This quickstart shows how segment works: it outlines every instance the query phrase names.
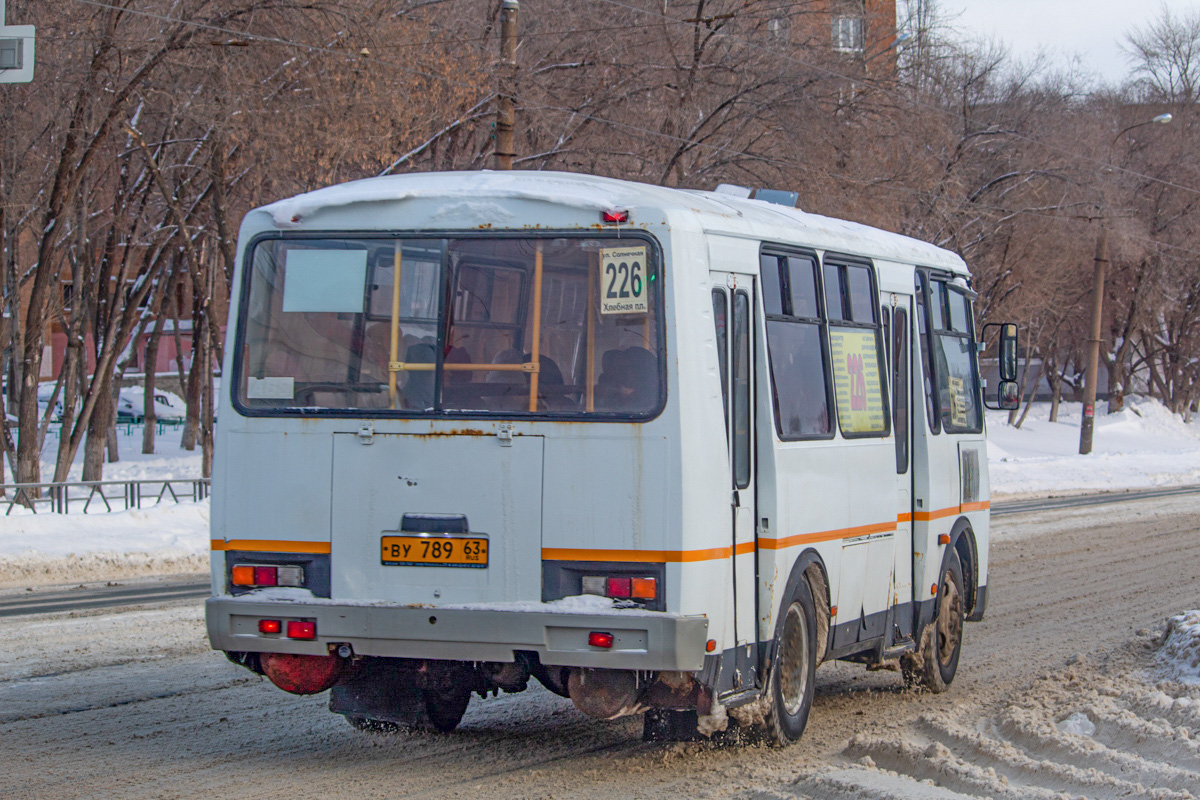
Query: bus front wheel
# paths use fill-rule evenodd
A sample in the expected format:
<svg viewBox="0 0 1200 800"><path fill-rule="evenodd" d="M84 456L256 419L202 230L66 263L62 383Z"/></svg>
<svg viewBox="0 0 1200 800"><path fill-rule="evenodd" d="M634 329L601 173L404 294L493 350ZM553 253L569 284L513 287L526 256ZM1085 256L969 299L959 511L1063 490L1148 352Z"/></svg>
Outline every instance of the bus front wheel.
<svg viewBox="0 0 1200 800"><path fill-rule="evenodd" d="M955 677L961 651L965 614L965 595L961 562L957 552L951 552L947 565L943 570L938 582L937 613L931 625L932 630L924 644L922 656L914 663L903 661L906 681L910 683L920 683L932 692L938 693L945 692Z"/></svg>
<svg viewBox="0 0 1200 800"><path fill-rule="evenodd" d="M816 618L811 591L807 581L802 579L797 582L795 591L782 610L778 626L774 657L767 688L767 712L763 720L767 741L777 746L785 746L799 739L804 731L813 700L817 654L816 629Z"/></svg>

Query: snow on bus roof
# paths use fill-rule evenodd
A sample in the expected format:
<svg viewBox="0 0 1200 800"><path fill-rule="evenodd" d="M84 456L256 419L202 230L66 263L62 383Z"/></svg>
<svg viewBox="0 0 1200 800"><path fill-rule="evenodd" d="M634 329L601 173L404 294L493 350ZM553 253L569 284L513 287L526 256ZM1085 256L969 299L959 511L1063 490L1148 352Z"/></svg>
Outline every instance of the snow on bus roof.
<svg viewBox="0 0 1200 800"><path fill-rule="evenodd" d="M708 231L736 236L756 236L770 241L783 223L802 233L814 247L832 247L850 253L920 263L964 272L966 267L957 255L926 242L845 220L823 216L769 202L702 190L684 190L584 174L547 171L478 171L415 173L369 178L322 188L263 206L277 228L296 229L319 211L362 203L391 203L408 200L530 200L590 211L629 210L636 221L638 207L693 213L701 217Z"/></svg>

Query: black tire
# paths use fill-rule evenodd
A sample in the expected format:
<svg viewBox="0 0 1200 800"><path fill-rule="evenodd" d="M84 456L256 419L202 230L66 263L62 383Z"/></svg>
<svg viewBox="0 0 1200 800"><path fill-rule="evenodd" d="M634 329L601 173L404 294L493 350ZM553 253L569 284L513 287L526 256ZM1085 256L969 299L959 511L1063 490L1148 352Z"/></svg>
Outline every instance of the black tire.
<svg viewBox="0 0 1200 800"><path fill-rule="evenodd" d="M763 724L763 732L768 743L777 746L785 746L799 740L805 728L814 697L815 670L817 661L816 616L810 588L806 580L798 581L792 597L787 599L781 609L777 627L774 655L767 687L767 710Z"/></svg>
<svg viewBox="0 0 1200 800"><path fill-rule="evenodd" d="M933 630L917 669L906 673L906 677L911 683L914 679L934 693L944 692L954 680L961 652L966 600L961 562L957 552L952 551L938 583L937 611L932 624Z"/></svg>

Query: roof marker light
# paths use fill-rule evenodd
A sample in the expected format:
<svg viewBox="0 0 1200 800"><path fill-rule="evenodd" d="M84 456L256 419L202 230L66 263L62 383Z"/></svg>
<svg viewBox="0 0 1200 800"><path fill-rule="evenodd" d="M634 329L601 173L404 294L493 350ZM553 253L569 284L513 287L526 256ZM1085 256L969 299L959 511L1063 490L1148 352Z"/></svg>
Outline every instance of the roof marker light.
<svg viewBox="0 0 1200 800"><path fill-rule="evenodd" d="M620 224L629 222L630 213L627 209L623 210L610 209L603 211L601 215L602 221L607 224Z"/></svg>

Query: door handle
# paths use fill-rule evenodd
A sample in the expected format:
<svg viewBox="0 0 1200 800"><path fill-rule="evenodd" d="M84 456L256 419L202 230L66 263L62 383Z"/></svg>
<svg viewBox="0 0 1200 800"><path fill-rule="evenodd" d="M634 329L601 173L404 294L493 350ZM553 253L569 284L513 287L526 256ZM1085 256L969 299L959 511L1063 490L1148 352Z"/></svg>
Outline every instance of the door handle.
<svg viewBox="0 0 1200 800"><path fill-rule="evenodd" d="M731 503L732 507L737 508L741 508L740 498L740 494L738 490L734 490L732 494L732 498Z"/></svg>

